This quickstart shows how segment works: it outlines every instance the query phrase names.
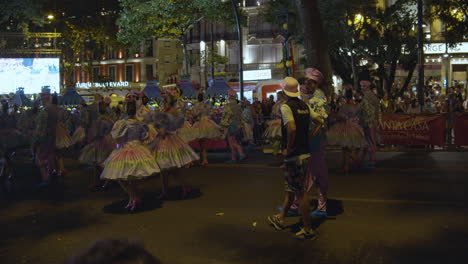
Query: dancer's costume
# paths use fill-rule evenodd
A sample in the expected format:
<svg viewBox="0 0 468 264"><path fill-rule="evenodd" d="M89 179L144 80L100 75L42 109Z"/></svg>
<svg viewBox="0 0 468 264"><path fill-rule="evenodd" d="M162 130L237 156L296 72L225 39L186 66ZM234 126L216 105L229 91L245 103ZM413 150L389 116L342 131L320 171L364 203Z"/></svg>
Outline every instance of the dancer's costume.
<svg viewBox="0 0 468 264"><path fill-rule="evenodd" d="M142 141L146 140L148 136L148 127L135 119L130 119L126 120L120 120L115 123L112 129L111 134L114 140L119 144L120 148L114 150L104 162L104 169L101 175L101 179L120 180L134 180L149 177L160 172L160 169L151 153L146 146L143 145Z"/></svg>
<svg viewBox="0 0 468 264"><path fill-rule="evenodd" d="M141 104L138 108L137 110L136 117L137 120L144 123L148 126L148 137L144 142L145 145L149 145L150 143L154 141L157 135L157 132L152 122L147 122L147 118L146 117L152 113L151 109L147 106Z"/></svg>
<svg viewBox="0 0 468 264"><path fill-rule="evenodd" d="M19 129L23 135L23 136L27 137L29 142L32 143L32 140L36 126L36 120L38 116L39 112L39 110L35 111L33 109L29 109L21 114L17 122L17 129Z"/></svg>
<svg viewBox="0 0 468 264"><path fill-rule="evenodd" d="M326 212L327 208L328 178L328 169L325 157L326 141L326 121L328 117L328 108L326 96L320 89L317 89L308 101L308 103L312 110L319 115L322 120L324 120L324 124L317 135L310 140L309 144L310 158L305 180L306 190L310 191L314 185L317 187L318 205L316 210ZM314 124L310 128L315 129Z"/></svg>
<svg viewBox="0 0 468 264"><path fill-rule="evenodd" d="M63 149L68 148L73 145L72 137L70 135L68 129L67 129L65 124L67 120L66 119L66 110L61 108L57 108L57 113L58 115L56 131L56 148L59 150Z"/></svg>
<svg viewBox="0 0 468 264"><path fill-rule="evenodd" d="M175 168L181 168L186 165L195 161L199 160L199 156L194 151L194 150L175 132L183 126L184 120L183 114L181 115L165 112L154 112L149 114L147 118L151 121L158 132L158 134L155 140L150 146L150 148L158 165L160 166L161 170L165 170Z"/></svg>
<svg viewBox="0 0 468 264"><path fill-rule="evenodd" d="M282 135L281 118L281 107L284 103L284 101L279 101L274 104L274 105L272 109L272 120L268 121L267 123L267 127L264 133L264 138L270 140L277 140L281 139Z"/></svg>
<svg viewBox="0 0 468 264"><path fill-rule="evenodd" d="M243 118L243 140L247 142L253 143L254 141L254 131L253 133L254 125L254 120L253 116L252 111L249 107L245 107L242 112Z"/></svg>
<svg viewBox="0 0 468 264"><path fill-rule="evenodd" d="M358 115L357 114L358 110L357 106L350 104L343 104L340 108L337 114L340 120L330 128L327 134L327 140L329 145L339 146L345 148L349 148L353 149L358 148L363 148L367 147L367 143L364 132L359 123Z"/></svg>
<svg viewBox="0 0 468 264"><path fill-rule="evenodd" d="M194 106L191 112L194 120L197 120L192 126L194 137L191 141L196 140L207 140L221 138L222 136L221 127L215 123L212 119L212 111L211 106L203 102L197 102Z"/></svg>
<svg viewBox="0 0 468 264"><path fill-rule="evenodd" d="M78 127L74 132L72 136L72 142L75 144L85 141L86 137L87 129L89 126L90 121L89 117L89 113L87 109L87 107L82 107L79 113L79 125Z"/></svg>
<svg viewBox="0 0 468 264"><path fill-rule="evenodd" d="M102 115L96 122L95 121L89 131L89 137L90 142L83 149L79 158L80 162L93 165L101 165L108 158L111 153L115 148L116 144L112 137L111 132L113 127L113 123L108 115Z"/></svg>
<svg viewBox="0 0 468 264"><path fill-rule="evenodd" d="M196 133L197 131L192 128L192 125L189 120L189 116L187 116L187 112L188 108L187 103L179 99L176 103L175 107L180 114L183 118L184 122L182 126L178 129L176 133L186 142L190 142L198 138Z"/></svg>
<svg viewBox="0 0 468 264"><path fill-rule="evenodd" d="M37 119L36 128L34 135L34 142L35 148L36 158L40 165L46 168L51 172L56 170L56 146L57 140L56 136L58 123L59 109L56 105L47 105L39 114Z"/></svg>
<svg viewBox="0 0 468 264"><path fill-rule="evenodd" d="M28 146L31 141L31 137L26 135L15 128L15 119L7 115L3 115L5 116L0 116L0 158L2 158L6 155L10 153L19 147Z"/></svg>
<svg viewBox="0 0 468 264"><path fill-rule="evenodd" d="M367 150L369 157L369 165L375 166L376 162L376 156L378 137L377 130L380 117L381 119L380 110L380 102L377 96L371 91L366 91L364 95L363 99L359 106L359 112L360 122L365 134L365 139L366 137L368 147Z"/></svg>

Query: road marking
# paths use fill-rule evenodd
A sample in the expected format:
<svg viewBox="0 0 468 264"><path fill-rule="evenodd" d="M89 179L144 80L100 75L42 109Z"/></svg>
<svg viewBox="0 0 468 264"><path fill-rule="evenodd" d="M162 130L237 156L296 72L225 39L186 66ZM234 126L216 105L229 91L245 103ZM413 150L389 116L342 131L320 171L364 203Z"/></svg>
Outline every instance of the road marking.
<svg viewBox="0 0 468 264"><path fill-rule="evenodd" d="M468 205L462 201L445 201L423 200L403 200L381 199L376 199L358 198L336 197L328 197L328 199L352 202L376 203L396 204L400 204L423 205L429 205L450 206L463 207L467 207Z"/></svg>
<svg viewBox="0 0 468 264"><path fill-rule="evenodd" d="M458 168L397 168L383 167L379 167L378 166L377 171L384 170L388 171L411 172L442 172L440 171L447 172L453 172L468 173L468 169ZM278 167L264 165L254 164L211 164L206 167L219 168L245 168L268 169L280 169L278 165ZM333 169L330 170L333 171Z"/></svg>

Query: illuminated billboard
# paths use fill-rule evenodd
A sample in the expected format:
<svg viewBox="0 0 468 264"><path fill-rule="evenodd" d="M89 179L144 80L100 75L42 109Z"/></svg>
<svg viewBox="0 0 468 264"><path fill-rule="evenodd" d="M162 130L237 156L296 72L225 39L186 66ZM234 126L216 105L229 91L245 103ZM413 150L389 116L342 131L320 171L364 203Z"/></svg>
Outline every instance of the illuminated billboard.
<svg viewBox="0 0 468 264"><path fill-rule="evenodd" d="M0 58L0 94L14 93L18 87L23 87L26 94L35 94L40 93L43 86L49 86L52 92L60 92L60 69L59 58Z"/></svg>

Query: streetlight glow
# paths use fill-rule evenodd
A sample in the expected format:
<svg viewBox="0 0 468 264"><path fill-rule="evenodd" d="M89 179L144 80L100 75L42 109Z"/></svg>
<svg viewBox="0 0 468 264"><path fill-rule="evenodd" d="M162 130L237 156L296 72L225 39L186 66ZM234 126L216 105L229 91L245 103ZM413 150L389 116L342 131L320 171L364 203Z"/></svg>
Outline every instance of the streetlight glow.
<svg viewBox="0 0 468 264"><path fill-rule="evenodd" d="M50 14L47 16L47 19L52 20L55 18L54 15Z"/></svg>

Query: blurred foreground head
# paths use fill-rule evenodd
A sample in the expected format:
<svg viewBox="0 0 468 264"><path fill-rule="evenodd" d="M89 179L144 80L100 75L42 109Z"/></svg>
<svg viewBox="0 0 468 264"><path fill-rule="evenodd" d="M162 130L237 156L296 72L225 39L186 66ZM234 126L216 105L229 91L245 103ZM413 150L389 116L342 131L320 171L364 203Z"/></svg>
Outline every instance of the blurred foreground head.
<svg viewBox="0 0 468 264"><path fill-rule="evenodd" d="M73 257L68 260L67 264L160 264L161 262L147 251L141 244L134 242L130 242L127 240L106 240L98 241L93 245L82 253Z"/></svg>

